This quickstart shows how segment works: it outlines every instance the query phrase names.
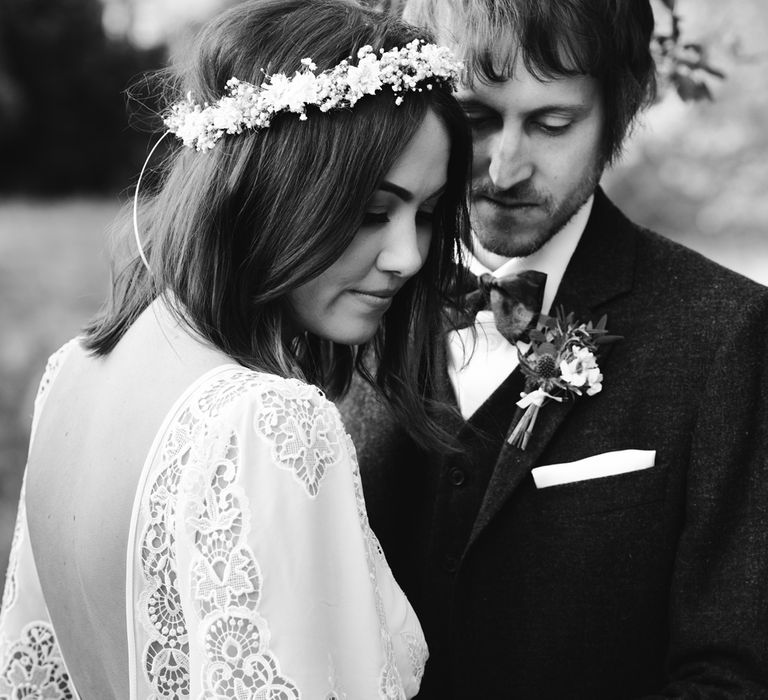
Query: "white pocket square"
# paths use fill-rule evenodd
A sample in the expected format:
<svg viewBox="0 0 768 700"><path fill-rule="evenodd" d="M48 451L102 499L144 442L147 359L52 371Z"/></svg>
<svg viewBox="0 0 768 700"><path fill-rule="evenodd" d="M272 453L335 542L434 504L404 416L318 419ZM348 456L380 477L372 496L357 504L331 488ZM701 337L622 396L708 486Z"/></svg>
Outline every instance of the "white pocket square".
<svg viewBox="0 0 768 700"><path fill-rule="evenodd" d="M656 450L644 450L630 449L604 453L572 462L546 465L532 469L531 473L538 489L580 481L621 474L646 469L655 466Z"/></svg>

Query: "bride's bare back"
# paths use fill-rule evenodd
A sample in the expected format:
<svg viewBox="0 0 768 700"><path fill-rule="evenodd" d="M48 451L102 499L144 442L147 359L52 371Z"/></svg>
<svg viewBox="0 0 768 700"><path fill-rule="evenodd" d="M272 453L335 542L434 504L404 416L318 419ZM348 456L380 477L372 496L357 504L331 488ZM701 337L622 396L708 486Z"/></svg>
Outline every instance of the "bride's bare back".
<svg viewBox="0 0 768 700"><path fill-rule="evenodd" d="M141 471L158 429L176 399L197 378L212 368L232 360L189 335L157 303L143 313L108 357L90 357L79 345L70 351L54 383L37 427L28 465L26 498L29 529L39 576L59 644L80 697L107 699L107 688L115 698L128 698L128 649L126 631L126 557L131 514Z"/></svg>

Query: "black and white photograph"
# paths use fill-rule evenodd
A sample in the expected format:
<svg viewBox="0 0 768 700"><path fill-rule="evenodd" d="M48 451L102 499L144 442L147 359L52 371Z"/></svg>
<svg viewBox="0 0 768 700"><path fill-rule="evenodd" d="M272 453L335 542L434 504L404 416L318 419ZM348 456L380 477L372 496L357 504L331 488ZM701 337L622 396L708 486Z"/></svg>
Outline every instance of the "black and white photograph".
<svg viewBox="0 0 768 700"><path fill-rule="evenodd" d="M129 0L0 0L0 572L4 572L0 625L0 700L656 700L768 700L768 47L768 5L759 0Z"/></svg>

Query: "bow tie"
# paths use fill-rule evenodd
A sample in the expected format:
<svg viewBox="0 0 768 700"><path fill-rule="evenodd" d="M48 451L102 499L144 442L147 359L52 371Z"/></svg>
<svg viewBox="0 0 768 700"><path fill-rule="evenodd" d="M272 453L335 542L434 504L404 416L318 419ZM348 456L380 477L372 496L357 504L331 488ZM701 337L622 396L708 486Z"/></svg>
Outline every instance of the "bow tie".
<svg viewBox="0 0 768 700"><path fill-rule="evenodd" d="M477 288L466 295L465 302L469 317L463 325L471 325L478 311L490 308L493 313L495 325L499 331L509 342L514 343L535 321L541 309L547 274L534 270L530 270L497 278L488 273L477 278Z"/></svg>

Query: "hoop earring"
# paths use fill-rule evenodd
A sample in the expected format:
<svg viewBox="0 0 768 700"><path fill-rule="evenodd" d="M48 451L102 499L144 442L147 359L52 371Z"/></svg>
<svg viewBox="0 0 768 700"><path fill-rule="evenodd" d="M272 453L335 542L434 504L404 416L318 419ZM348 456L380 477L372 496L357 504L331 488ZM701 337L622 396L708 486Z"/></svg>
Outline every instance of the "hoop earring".
<svg viewBox="0 0 768 700"><path fill-rule="evenodd" d="M135 190L133 201L133 227L135 240L139 255L146 269L151 273L151 269L148 261L144 253L143 247L140 238L138 227L138 198L139 190L142 178L149 161L157 148L166 136L172 132L166 131L157 141L150 151L142 166Z"/></svg>

